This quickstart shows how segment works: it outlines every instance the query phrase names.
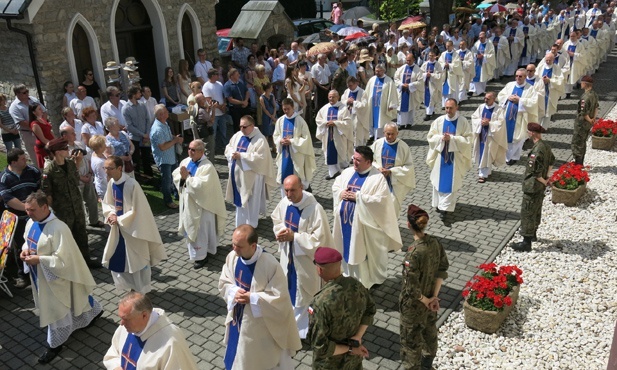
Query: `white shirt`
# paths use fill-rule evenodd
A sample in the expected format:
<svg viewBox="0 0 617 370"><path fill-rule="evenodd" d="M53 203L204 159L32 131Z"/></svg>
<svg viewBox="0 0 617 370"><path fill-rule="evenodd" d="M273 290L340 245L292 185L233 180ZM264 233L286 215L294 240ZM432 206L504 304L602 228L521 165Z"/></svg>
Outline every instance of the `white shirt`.
<svg viewBox="0 0 617 370"><path fill-rule="evenodd" d="M299 55L299 51L292 51L294 50L290 51L285 55L289 58L288 59L289 63L295 62L298 59Z"/></svg>
<svg viewBox="0 0 617 370"><path fill-rule="evenodd" d="M329 83L329 78L331 74L331 72L327 64L325 64L325 62L323 67L318 63L311 68L311 73L313 77L319 84L324 85Z"/></svg>
<svg viewBox="0 0 617 370"><path fill-rule="evenodd" d="M122 108L127 102L123 100L119 100L118 107L115 106L109 101L102 105L100 112L101 116L102 123L104 124L108 117L113 117L117 118L119 122L122 127L126 127L126 122L122 113Z"/></svg>
<svg viewBox="0 0 617 370"><path fill-rule="evenodd" d="M139 101L140 103L145 105L147 109L149 120L150 123L154 121L154 107L156 106L157 102L155 98L151 97L150 97L147 101L143 95Z"/></svg>
<svg viewBox="0 0 617 370"><path fill-rule="evenodd" d="M285 78L286 66L284 63L279 63L276 67L273 72L272 82L284 81Z"/></svg>
<svg viewBox="0 0 617 370"><path fill-rule="evenodd" d="M204 81L208 81L209 80L208 76L208 72L212 67L213 69L212 63L206 60L203 64L199 61L195 64L194 71L196 77L198 78L200 77L204 79Z"/></svg>
<svg viewBox="0 0 617 370"><path fill-rule="evenodd" d="M86 96L83 100L76 98L71 101L69 105L72 110L73 110L75 114L78 119L82 119L82 112L84 108L88 107L92 107L96 109L96 103L92 97Z"/></svg>
<svg viewBox="0 0 617 370"><path fill-rule="evenodd" d="M74 120L74 127L69 124L66 120L59 126L59 130L61 131L69 127L73 127L75 131L76 137L75 141L81 143L82 141L81 133L83 125L82 121L76 118Z"/></svg>
<svg viewBox="0 0 617 370"><path fill-rule="evenodd" d="M211 83L208 79L207 82L203 85L202 89L202 93L206 98L210 97L214 101L218 102L220 105L224 105L224 92L223 94L224 89L223 85L218 81ZM226 114L217 107L215 110L215 116L221 116Z"/></svg>

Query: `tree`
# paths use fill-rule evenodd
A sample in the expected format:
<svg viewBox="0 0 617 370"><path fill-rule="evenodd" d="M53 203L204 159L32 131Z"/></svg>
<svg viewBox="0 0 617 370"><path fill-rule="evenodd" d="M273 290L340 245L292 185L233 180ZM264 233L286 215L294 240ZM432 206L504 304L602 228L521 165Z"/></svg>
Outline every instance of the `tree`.
<svg viewBox="0 0 617 370"><path fill-rule="evenodd" d="M453 0L429 0L430 6L430 26L432 27L436 26L441 28L443 24L449 23L449 16L452 12L453 4Z"/></svg>
<svg viewBox="0 0 617 370"><path fill-rule="evenodd" d="M419 7L420 0L371 0L370 4L373 9L378 9L379 19L388 21L392 21L398 19L406 17L410 14L413 14Z"/></svg>

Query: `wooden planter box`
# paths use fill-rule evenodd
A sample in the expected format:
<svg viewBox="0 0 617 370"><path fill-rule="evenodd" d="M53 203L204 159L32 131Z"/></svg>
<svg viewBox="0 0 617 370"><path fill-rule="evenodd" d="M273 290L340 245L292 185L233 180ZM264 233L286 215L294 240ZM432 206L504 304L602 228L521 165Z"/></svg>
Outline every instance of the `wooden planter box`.
<svg viewBox="0 0 617 370"><path fill-rule="evenodd" d="M575 206L579 199L582 197L586 190L586 184L584 184L573 190L560 189L553 186L551 189L552 203L561 203L569 207Z"/></svg>
<svg viewBox="0 0 617 370"><path fill-rule="evenodd" d="M480 331L488 334L492 334L496 332L517 303L520 286L515 286L508 296L512 299L512 305L503 307L505 308L501 311L485 311L472 306L467 303L467 300L464 301L464 313L466 325L472 329Z"/></svg>
<svg viewBox="0 0 617 370"><path fill-rule="evenodd" d="M592 149L605 150L606 150L610 151L614 145L615 144L615 140L617 136L614 135L610 137L604 137L592 136Z"/></svg>

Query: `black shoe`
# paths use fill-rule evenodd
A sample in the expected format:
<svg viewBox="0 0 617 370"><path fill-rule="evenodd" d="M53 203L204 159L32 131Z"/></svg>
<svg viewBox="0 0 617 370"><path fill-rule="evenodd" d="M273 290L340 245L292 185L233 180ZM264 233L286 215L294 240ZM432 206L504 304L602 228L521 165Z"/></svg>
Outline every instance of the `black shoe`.
<svg viewBox="0 0 617 370"><path fill-rule="evenodd" d="M434 357L430 356L422 356L421 361L421 365L420 370L431 370L432 368Z"/></svg>
<svg viewBox="0 0 617 370"><path fill-rule="evenodd" d="M447 216L449 212L447 211L439 211L439 215L442 220L444 220Z"/></svg>
<svg viewBox="0 0 617 370"><path fill-rule="evenodd" d="M571 94L569 93L566 94L566 99L570 99L571 98Z"/></svg>
<svg viewBox="0 0 617 370"><path fill-rule="evenodd" d="M97 257L89 257L91 258L87 261L86 262L88 267L92 269L97 269L102 267L101 263L95 258Z"/></svg>
<svg viewBox="0 0 617 370"><path fill-rule="evenodd" d="M311 186L309 185L306 190L307 192L312 193L313 192Z"/></svg>
<svg viewBox="0 0 617 370"><path fill-rule="evenodd" d="M85 327L86 329L91 327L94 326L95 322L103 315L104 311L102 309L101 312L93 318L89 324Z"/></svg>
<svg viewBox="0 0 617 370"><path fill-rule="evenodd" d="M24 289L29 286L31 285L31 283L30 279L18 277L19 278L15 279L15 285L14 283L15 288L20 289Z"/></svg>
<svg viewBox="0 0 617 370"><path fill-rule="evenodd" d="M371 144L375 141L374 137L369 137L369 138L366 144L368 146L373 145Z"/></svg>
<svg viewBox="0 0 617 370"><path fill-rule="evenodd" d="M325 177L326 180L330 180L334 179L340 175L340 171L339 171L334 174L335 175L329 176L329 175Z"/></svg>
<svg viewBox="0 0 617 370"><path fill-rule="evenodd" d="M535 242L537 242L538 241L537 236L534 232L534 234L531 238L530 236L530 241Z"/></svg>
<svg viewBox="0 0 617 370"><path fill-rule="evenodd" d="M199 269L203 268L206 264L207 262L207 258L203 258L205 259L199 261L195 261L193 267L195 269Z"/></svg>
<svg viewBox="0 0 617 370"><path fill-rule="evenodd" d="M407 124L406 126L405 124L405 129L410 130L412 126L411 124Z"/></svg>
<svg viewBox="0 0 617 370"><path fill-rule="evenodd" d="M467 92L467 96L470 97L474 96L473 95L473 92Z"/></svg>
<svg viewBox="0 0 617 370"><path fill-rule="evenodd" d="M39 356L38 362L42 364L46 364L50 362L60 353L64 346L62 345L59 346L55 348L48 348L40 358Z"/></svg>
<svg viewBox="0 0 617 370"><path fill-rule="evenodd" d="M511 166L517 163L517 160L510 160L505 163L509 166Z"/></svg>
<svg viewBox="0 0 617 370"><path fill-rule="evenodd" d="M422 120L425 121L429 121L431 120L431 116L429 115L425 115L424 119Z"/></svg>
<svg viewBox="0 0 617 370"><path fill-rule="evenodd" d="M524 237L523 241L521 242L515 243L511 245L511 248L516 251L521 252L530 252L532 249L532 244L531 237Z"/></svg>

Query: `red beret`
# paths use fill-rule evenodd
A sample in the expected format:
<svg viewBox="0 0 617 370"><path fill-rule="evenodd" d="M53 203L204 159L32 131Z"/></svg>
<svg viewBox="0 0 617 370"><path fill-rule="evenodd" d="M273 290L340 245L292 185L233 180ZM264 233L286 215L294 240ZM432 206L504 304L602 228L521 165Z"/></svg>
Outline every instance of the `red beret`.
<svg viewBox="0 0 617 370"><path fill-rule="evenodd" d="M338 262L342 260L341 254L336 250L332 248L326 247L318 247L315 252L314 260L315 264L323 265Z"/></svg>
<svg viewBox="0 0 617 370"><path fill-rule="evenodd" d="M408 215L408 220L415 220L422 216L426 216L428 220L429 216L428 213L419 207L413 204L408 205L407 217Z"/></svg>
<svg viewBox="0 0 617 370"><path fill-rule="evenodd" d="M533 132L543 133L547 132L545 128L543 128L540 124L531 122L527 124L527 130Z"/></svg>
<svg viewBox="0 0 617 370"><path fill-rule="evenodd" d="M68 150L68 142L64 137L60 137L52 140L47 143L47 148L51 153L55 153L56 151L63 150Z"/></svg>
<svg viewBox="0 0 617 370"><path fill-rule="evenodd" d="M593 84L593 81L594 82L592 77L588 75L581 77L581 82L585 82L588 83Z"/></svg>

